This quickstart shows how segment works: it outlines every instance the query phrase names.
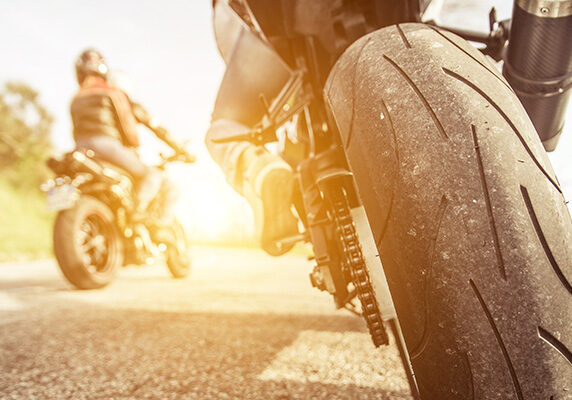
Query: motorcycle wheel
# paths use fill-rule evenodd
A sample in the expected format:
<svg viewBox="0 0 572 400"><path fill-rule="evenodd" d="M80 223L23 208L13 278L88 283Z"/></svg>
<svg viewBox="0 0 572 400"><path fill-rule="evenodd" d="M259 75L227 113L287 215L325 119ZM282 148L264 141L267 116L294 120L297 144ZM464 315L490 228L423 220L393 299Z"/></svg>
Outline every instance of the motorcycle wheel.
<svg viewBox="0 0 572 400"><path fill-rule="evenodd" d="M343 54L329 75L324 93L371 225L392 294L422 399L567 399L572 389L572 222L560 188L546 154L526 112L505 79L483 55L458 36L421 24L405 24L384 28L360 39Z"/></svg>
<svg viewBox="0 0 572 400"><path fill-rule="evenodd" d="M190 274L191 270L190 245L184 230L179 221L175 221L173 232L176 243L168 245L167 250L167 266L173 278L179 279L184 278Z"/></svg>
<svg viewBox="0 0 572 400"><path fill-rule="evenodd" d="M82 195L73 208L60 212L56 218L54 228L54 252L62 273L71 284L80 289L95 289L103 287L110 283L123 263L123 244L116 227L113 213L106 205L94 198Z"/></svg>

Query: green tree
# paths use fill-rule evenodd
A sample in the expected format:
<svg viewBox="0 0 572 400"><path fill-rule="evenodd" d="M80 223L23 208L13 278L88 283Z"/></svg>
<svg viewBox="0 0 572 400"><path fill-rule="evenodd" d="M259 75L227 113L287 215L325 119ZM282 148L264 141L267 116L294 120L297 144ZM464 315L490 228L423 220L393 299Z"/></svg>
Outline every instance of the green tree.
<svg viewBox="0 0 572 400"><path fill-rule="evenodd" d="M0 174L14 185L20 187L36 186L49 175L44 161L52 151L52 145L50 139L50 134L53 118L43 105L39 102L38 93L32 88L24 83L14 82L8 82L0 90Z"/></svg>

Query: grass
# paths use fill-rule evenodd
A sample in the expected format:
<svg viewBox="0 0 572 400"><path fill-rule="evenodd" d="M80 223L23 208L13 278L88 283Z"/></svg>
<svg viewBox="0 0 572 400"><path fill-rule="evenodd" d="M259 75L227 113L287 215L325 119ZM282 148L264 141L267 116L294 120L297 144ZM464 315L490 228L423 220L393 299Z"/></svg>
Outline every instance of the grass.
<svg viewBox="0 0 572 400"><path fill-rule="evenodd" d="M28 260L48 257L52 257L52 230L54 214L46 211L45 206L45 197L38 189L32 188L27 189L15 187L4 179L0 178L0 209L2 213L0 220L0 261Z"/></svg>
<svg viewBox="0 0 572 400"><path fill-rule="evenodd" d="M0 262L39 259L53 257L52 240L53 221L56 214L47 212L45 206L45 195L33 187L28 189L13 186L5 177L0 177L0 209L2 213L0 220ZM226 234L222 234L212 240L205 240L204 236L191 234L190 240L192 244L206 244L220 246L259 248L258 244L253 237L242 234L244 230L231 229ZM291 253L309 256L312 252L309 245L298 244L292 249Z"/></svg>

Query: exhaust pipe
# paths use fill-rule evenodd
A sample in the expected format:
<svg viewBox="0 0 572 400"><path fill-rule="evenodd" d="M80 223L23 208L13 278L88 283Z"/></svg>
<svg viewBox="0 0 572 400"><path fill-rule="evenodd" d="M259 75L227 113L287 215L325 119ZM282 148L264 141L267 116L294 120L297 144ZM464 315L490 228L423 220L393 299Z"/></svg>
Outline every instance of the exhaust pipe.
<svg viewBox="0 0 572 400"><path fill-rule="evenodd" d="M547 151L553 151L556 147L563 128L565 113L572 90L572 0L515 0L509 42L504 62L503 74L511 85L528 113Z"/></svg>

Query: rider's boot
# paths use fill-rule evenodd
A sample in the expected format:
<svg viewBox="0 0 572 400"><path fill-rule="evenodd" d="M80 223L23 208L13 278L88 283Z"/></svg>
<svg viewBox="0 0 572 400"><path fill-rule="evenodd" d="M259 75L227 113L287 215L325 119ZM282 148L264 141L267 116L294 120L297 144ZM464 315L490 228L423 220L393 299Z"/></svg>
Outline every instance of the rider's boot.
<svg viewBox="0 0 572 400"><path fill-rule="evenodd" d="M295 181L292 169L284 160L262 148L258 148L253 146L245 150L239 161L239 169L244 171L242 190L253 210L257 237L260 241L262 247L269 255L277 256L285 253L293 247L293 243L283 244L281 240L298 234L298 221L292 211L292 197Z"/></svg>

